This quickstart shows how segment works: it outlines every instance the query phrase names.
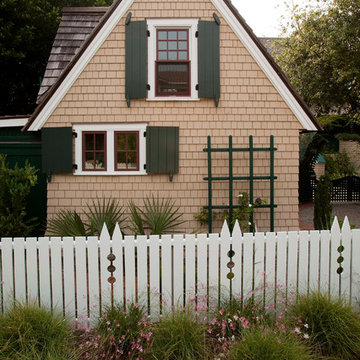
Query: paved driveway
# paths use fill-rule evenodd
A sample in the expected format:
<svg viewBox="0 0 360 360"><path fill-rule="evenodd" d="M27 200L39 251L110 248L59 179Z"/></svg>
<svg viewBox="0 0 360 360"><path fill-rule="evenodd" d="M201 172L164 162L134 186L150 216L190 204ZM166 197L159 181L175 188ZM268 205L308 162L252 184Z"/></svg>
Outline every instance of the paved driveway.
<svg viewBox="0 0 360 360"><path fill-rule="evenodd" d="M335 203L334 201L333 206L332 216L337 216L339 220L343 220L345 216L349 216L348 217L350 224L356 226L356 228L360 228L360 203ZM299 218L300 230L314 230L313 223L313 217L314 207L313 203L306 203L299 205Z"/></svg>

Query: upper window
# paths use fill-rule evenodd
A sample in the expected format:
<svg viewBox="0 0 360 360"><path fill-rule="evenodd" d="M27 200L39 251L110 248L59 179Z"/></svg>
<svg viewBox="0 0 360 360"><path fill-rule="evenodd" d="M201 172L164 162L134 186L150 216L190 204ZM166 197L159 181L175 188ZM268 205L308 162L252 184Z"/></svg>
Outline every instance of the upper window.
<svg viewBox="0 0 360 360"><path fill-rule="evenodd" d="M106 170L106 132L83 132L83 170L88 171L88 170L97 171Z"/></svg>
<svg viewBox="0 0 360 360"><path fill-rule="evenodd" d="M171 95L180 96L190 96L190 67L188 42L188 29L176 30L171 30L163 29L161 30L157 30L157 50L156 73L156 95L164 96Z"/></svg>
<svg viewBox="0 0 360 360"><path fill-rule="evenodd" d="M180 100L191 100L198 99L196 87L198 81L197 74L197 40L195 36L197 28L197 20L175 19L168 20L162 19L150 19L147 23L150 34L148 42L148 80L150 87L148 95L149 100L159 99L164 100L175 99Z"/></svg>

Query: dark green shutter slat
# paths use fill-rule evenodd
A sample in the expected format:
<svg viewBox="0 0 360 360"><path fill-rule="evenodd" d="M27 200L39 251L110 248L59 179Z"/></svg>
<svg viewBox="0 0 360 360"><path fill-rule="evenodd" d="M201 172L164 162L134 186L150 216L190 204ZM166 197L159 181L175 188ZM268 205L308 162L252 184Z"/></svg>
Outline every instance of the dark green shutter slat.
<svg viewBox="0 0 360 360"><path fill-rule="evenodd" d="M147 153L146 151L147 162L146 169L148 173L166 173L171 175L179 172L178 171L179 165L178 161L179 155L179 127L158 127L148 126L146 132L146 145Z"/></svg>
<svg viewBox="0 0 360 360"><path fill-rule="evenodd" d="M42 128L42 171L49 175L55 173L72 173L73 165L73 157L72 134L72 127L64 127L60 128Z"/></svg>
<svg viewBox="0 0 360 360"><path fill-rule="evenodd" d="M204 21L200 20L198 26L198 75L199 83L198 96L201 98L214 98L217 106L220 96L220 52L219 25L214 21Z"/></svg>
<svg viewBox="0 0 360 360"><path fill-rule="evenodd" d="M147 94L147 74L146 70L147 66L147 28L146 21L130 21L125 27L126 44L125 48L126 56L126 75L125 94L128 106L130 106L130 99L137 98L146 98Z"/></svg>

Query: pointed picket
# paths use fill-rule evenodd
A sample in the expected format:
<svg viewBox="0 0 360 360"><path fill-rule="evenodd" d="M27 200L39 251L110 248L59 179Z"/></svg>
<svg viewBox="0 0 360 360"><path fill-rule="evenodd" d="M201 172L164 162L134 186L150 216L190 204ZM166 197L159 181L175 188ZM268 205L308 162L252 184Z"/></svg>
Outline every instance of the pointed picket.
<svg viewBox="0 0 360 360"><path fill-rule="evenodd" d="M170 235L163 235L161 241L161 285L162 303L163 307L167 310L171 307L172 303L172 274L173 276L171 255L172 249L172 241Z"/></svg>
<svg viewBox="0 0 360 360"><path fill-rule="evenodd" d="M352 234L348 218L346 215L341 229L341 244L344 249L342 253L343 261L341 264L343 271L341 275L341 294L345 297L347 301L351 302L351 245L352 241L351 240Z"/></svg>
<svg viewBox="0 0 360 360"><path fill-rule="evenodd" d="M322 230L320 233L320 278L319 282L321 291L326 294L330 295L330 258L331 254L330 249L331 251L330 239L331 235L329 230Z"/></svg>
<svg viewBox="0 0 360 360"><path fill-rule="evenodd" d="M230 232L226 221L224 221L221 232L220 237L220 285L222 290L225 290L225 295L226 297L230 289L230 281L227 276L230 270L227 265L230 261L228 254L230 250Z"/></svg>
<svg viewBox="0 0 360 360"><path fill-rule="evenodd" d="M310 231L310 238L309 243L310 247L309 262L309 289L313 291L318 291L320 290L319 285L319 272L320 250L320 235L319 231Z"/></svg>
<svg viewBox="0 0 360 360"><path fill-rule="evenodd" d="M238 221L236 220L233 230L232 235L232 248L234 255L232 259L234 266L233 270L234 276L232 284L232 288L234 296L238 296L241 295L242 283L242 244L243 242L241 230Z"/></svg>
<svg viewBox="0 0 360 360"><path fill-rule="evenodd" d="M186 302L195 296L195 286L196 282L195 275L196 277L195 270L195 234L187 234L186 236L185 251L186 255L185 262L185 286Z"/></svg>
<svg viewBox="0 0 360 360"><path fill-rule="evenodd" d="M148 282L148 242L146 234L141 236L137 236L136 240L137 252L137 265L138 287L138 300L147 305L148 301L148 289L149 291Z"/></svg>
<svg viewBox="0 0 360 360"><path fill-rule="evenodd" d="M253 241L253 233L244 233L244 239L243 252L244 250L243 259L243 295L246 300L252 293L254 289L253 278Z"/></svg>
<svg viewBox="0 0 360 360"><path fill-rule="evenodd" d="M184 306L184 240L183 235L177 234L173 238L173 261L174 275L173 279L174 285L174 305Z"/></svg>
<svg viewBox="0 0 360 360"><path fill-rule="evenodd" d="M299 234L299 266L298 287L297 291L301 294L307 294L309 290L308 284L309 266L309 231L301 231Z"/></svg>
<svg viewBox="0 0 360 360"><path fill-rule="evenodd" d="M88 260L89 268L88 272L89 292L89 300L90 322L91 324L95 324L101 313L100 310L101 306L100 301L99 281L100 277L99 272L99 240L97 236L92 236L87 238L88 248Z"/></svg>
<svg viewBox="0 0 360 360"><path fill-rule="evenodd" d="M112 252L116 257L113 263L116 269L113 274L116 280L113 286L114 297L114 301L119 303L123 303L124 301L123 287L124 283L123 266L123 237L118 223L117 222L112 236Z"/></svg>
<svg viewBox="0 0 360 360"><path fill-rule="evenodd" d="M39 255L39 276L40 302L40 306L44 306L50 309L51 305L51 291L50 272L50 268L49 245L49 237L43 237L38 239ZM72 270L73 272L73 267Z"/></svg>
<svg viewBox="0 0 360 360"><path fill-rule="evenodd" d="M100 285L101 293L100 291L101 301L101 306L103 310L107 306L111 304L111 286L108 280L110 274L107 269L110 264L110 262L107 257L111 253L110 246L110 235L105 223L104 224L100 236L99 242L100 254Z"/></svg>
<svg viewBox="0 0 360 360"><path fill-rule="evenodd" d="M352 259L351 266L351 286L352 303L355 303L354 304L359 301L360 287L360 263L359 259L360 249L360 229L353 229L352 232Z"/></svg>
<svg viewBox="0 0 360 360"><path fill-rule="evenodd" d="M264 295L265 277L264 278L265 271L265 260L264 256L265 252L265 234L260 232L254 234L254 284L256 292L256 295L261 296L262 300Z"/></svg>
<svg viewBox="0 0 360 360"><path fill-rule="evenodd" d="M202 287L203 288L207 286L208 268L207 259L208 261L208 250L207 235L205 234L199 234L197 237L197 279L198 287Z"/></svg>
<svg viewBox="0 0 360 360"><path fill-rule="evenodd" d="M265 242L266 246L266 253L265 258L266 264L266 268L265 272L266 280L265 294L266 302L270 296L271 297L274 295L276 280L275 278L276 274L275 268L276 264L276 234L270 232L266 234L266 238Z"/></svg>
<svg viewBox="0 0 360 360"><path fill-rule="evenodd" d="M287 241L288 241L286 232L277 232L277 261L276 272L277 272L276 276L277 296L277 300L279 300L279 296L285 296L286 290L286 269L287 247Z"/></svg>
<svg viewBox="0 0 360 360"><path fill-rule="evenodd" d="M52 297L52 308L59 312L63 313L64 309L63 298L62 269L62 260L61 249L62 245L61 242L61 238L57 237L50 238L50 247L51 265Z"/></svg>
<svg viewBox="0 0 360 360"><path fill-rule="evenodd" d="M63 237L63 246L64 276L64 299L65 315L71 318L75 319L76 314L75 309L75 289L74 266L74 239L71 237Z"/></svg>
<svg viewBox="0 0 360 360"><path fill-rule="evenodd" d="M210 296L216 295L220 292L219 285L219 234L209 234L209 288Z"/></svg>
<svg viewBox="0 0 360 360"><path fill-rule="evenodd" d="M13 280L14 282L13 263L13 243L11 238L1 238L1 247L2 255L1 253L3 284L3 303L4 311L11 309L14 303L14 285Z"/></svg>
<svg viewBox="0 0 360 360"><path fill-rule="evenodd" d="M34 301L39 302L39 297L38 274L38 267L37 244L37 238L26 238L26 262L27 284L27 299L30 301ZM60 276L62 273L60 271ZM52 284L57 284L56 282ZM62 311L62 306L61 309Z"/></svg>
<svg viewBox="0 0 360 360"><path fill-rule="evenodd" d="M14 238L13 242L14 254L14 268L15 290L15 298L18 302L22 303L26 301L26 291L25 268L25 245L24 238Z"/></svg>
<svg viewBox="0 0 360 360"><path fill-rule="evenodd" d="M160 274L159 267L160 263L159 258L159 236L155 235L150 235L150 251L149 249L150 264L150 315L156 318L160 313L160 303L159 299L160 291Z"/></svg>
<svg viewBox="0 0 360 360"><path fill-rule="evenodd" d="M86 254L86 241L84 237L77 237L75 244L75 256L76 278L76 298L77 302L76 306L77 312L77 316L78 320L82 323L88 319L87 296L88 293L87 288L87 276L86 265L87 261Z"/></svg>
<svg viewBox="0 0 360 360"><path fill-rule="evenodd" d="M288 276L287 283L287 299L290 304L293 300L293 297L296 292L298 285L298 274L299 270L298 263L298 245L299 243L298 232L294 231L288 232L288 257L287 272Z"/></svg>
<svg viewBox="0 0 360 360"><path fill-rule="evenodd" d="M127 301L134 302L136 301L136 287L135 280L136 282L135 265L135 249L134 242L135 240L133 236L125 236L124 241L124 252L125 258L124 256L125 266L125 297Z"/></svg>
<svg viewBox="0 0 360 360"><path fill-rule="evenodd" d="M330 271L330 291L331 295L336 296L340 296L339 289L340 291L340 277L338 273L339 266L338 259L340 255L338 249L341 244L341 235L340 228L337 217L335 215L334 221L331 228L331 248Z"/></svg>

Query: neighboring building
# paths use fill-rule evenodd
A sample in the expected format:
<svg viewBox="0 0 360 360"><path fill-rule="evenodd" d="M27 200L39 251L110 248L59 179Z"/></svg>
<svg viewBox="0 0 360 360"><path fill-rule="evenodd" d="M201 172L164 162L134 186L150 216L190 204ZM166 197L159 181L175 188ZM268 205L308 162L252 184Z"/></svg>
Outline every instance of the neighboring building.
<svg viewBox="0 0 360 360"><path fill-rule="evenodd" d="M140 206L145 197L152 195L174 199L186 221L180 230L190 232L200 228L193 217L208 201L207 182L203 180L208 171L207 154L203 151L207 143L207 136L211 135L212 146L224 147L228 146L228 136L232 134L234 147L248 147L249 135L254 136L254 146L268 146L270 135L274 135L276 150L275 159L275 230L298 230L298 193L299 131L320 129L311 112L289 83L287 79L229 0L115 0L111 8L65 8L39 95L39 105L25 127L27 131L42 131L43 153L43 169L48 175L48 217L63 209L75 209L80 211L96 197L116 198L125 206L130 199ZM249 154L237 152L234 156L234 175L241 176L249 174ZM265 151L254 155L254 175L267 175L269 171L269 155ZM212 155L215 175L227 176L228 171L228 158L226 153L217 153ZM224 182L213 185L213 204L226 204L228 200L228 183ZM269 185L265 180L254 183L254 196L269 201ZM268 211L258 209L256 216L258 230L268 230ZM240 191L249 191L249 182L239 181L234 186L234 196Z"/></svg>

